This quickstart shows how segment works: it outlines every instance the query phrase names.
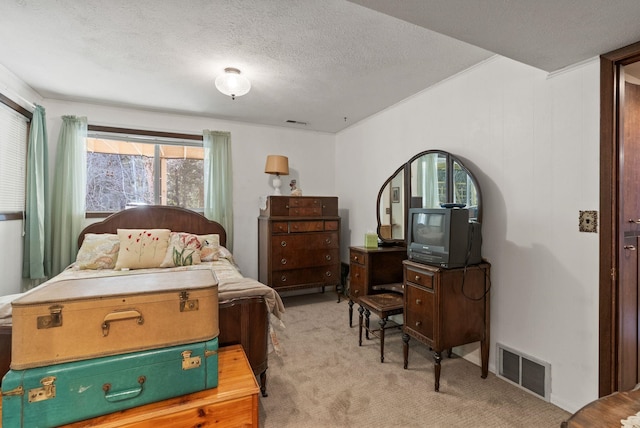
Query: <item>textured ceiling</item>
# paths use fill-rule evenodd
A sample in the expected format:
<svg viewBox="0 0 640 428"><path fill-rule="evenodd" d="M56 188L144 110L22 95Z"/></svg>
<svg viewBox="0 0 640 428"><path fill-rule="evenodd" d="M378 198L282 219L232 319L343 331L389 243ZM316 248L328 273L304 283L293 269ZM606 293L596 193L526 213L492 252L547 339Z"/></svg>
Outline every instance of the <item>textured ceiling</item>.
<svg viewBox="0 0 640 428"><path fill-rule="evenodd" d="M437 0L381 0L377 1L315 0L83 0L4 0L0 1L0 63L46 98L92 102L331 132L337 132L497 53L551 72L565 66L640 40L640 2L636 0L608 2L597 0ZM226 67L237 67L252 81L252 91L234 101L215 90L214 79ZM307 125L284 123L290 119Z"/></svg>

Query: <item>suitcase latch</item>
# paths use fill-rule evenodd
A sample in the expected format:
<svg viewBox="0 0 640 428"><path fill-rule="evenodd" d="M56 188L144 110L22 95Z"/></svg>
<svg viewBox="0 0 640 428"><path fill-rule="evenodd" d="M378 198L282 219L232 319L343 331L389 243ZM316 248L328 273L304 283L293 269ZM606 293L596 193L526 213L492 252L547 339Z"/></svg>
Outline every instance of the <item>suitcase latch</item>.
<svg viewBox="0 0 640 428"><path fill-rule="evenodd" d="M40 382L43 386L39 388L30 389L28 395L28 399L29 403L43 401L55 398L56 394L56 387L54 383L57 378L53 376L49 376L40 380Z"/></svg>
<svg viewBox="0 0 640 428"><path fill-rule="evenodd" d="M201 356L191 357L192 351L190 350L186 350L181 353L183 359L182 362L182 369L187 370L197 368L201 366Z"/></svg>
<svg viewBox="0 0 640 428"><path fill-rule="evenodd" d="M55 305L50 307L49 306L50 315L42 316L37 317L37 329L46 329L51 328L58 327L62 326L62 305Z"/></svg>
<svg viewBox="0 0 640 428"><path fill-rule="evenodd" d="M180 312L197 311L199 308L199 303L198 299L189 300L189 293L183 290L180 294Z"/></svg>

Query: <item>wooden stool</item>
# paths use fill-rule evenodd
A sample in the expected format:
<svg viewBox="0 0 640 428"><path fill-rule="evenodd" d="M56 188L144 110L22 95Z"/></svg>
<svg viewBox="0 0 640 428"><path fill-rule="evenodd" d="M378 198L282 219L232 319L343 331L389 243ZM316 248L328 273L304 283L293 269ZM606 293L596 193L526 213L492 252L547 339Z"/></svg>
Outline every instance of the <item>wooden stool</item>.
<svg viewBox="0 0 640 428"><path fill-rule="evenodd" d="M384 345L385 329L402 326L392 321L390 325L387 325L389 316L403 313L404 300L403 295L395 293L384 293L364 296L359 299L359 346L362 346L362 332L364 326L366 337L369 340L369 332L380 339L380 350L381 354L380 359L384 363ZM380 328L375 330L370 329L370 313L372 312L380 318L379 322Z"/></svg>

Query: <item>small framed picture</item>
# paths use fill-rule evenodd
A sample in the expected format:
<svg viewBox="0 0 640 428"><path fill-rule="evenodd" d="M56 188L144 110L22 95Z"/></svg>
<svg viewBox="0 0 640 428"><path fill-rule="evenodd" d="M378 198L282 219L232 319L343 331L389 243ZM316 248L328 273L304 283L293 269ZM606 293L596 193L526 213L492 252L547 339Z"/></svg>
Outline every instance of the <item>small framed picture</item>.
<svg viewBox="0 0 640 428"><path fill-rule="evenodd" d="M392 187L392 196L391 194L392 203L399 203L400 201L400 188L398 187Z"/></svg>

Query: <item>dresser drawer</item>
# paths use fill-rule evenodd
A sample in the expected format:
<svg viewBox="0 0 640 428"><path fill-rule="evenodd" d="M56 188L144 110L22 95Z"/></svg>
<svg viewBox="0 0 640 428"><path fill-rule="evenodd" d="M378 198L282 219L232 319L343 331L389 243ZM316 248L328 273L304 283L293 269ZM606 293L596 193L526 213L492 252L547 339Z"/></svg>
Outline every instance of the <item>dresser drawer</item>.
<svg viewBox="0 0 640 428"><path fill-rule="evenodd" d="M287 270L281 271L274 271L273 276L272 287L277 288L303 286L307 286L315 284L318 286L329 285L336 285L339 281L339 265L320 267L311 268Z"/></svg>
<svg viewBox="0 0 640 428"><path fill-rule="evenodd" d="M433 273L428 272L416 269L409 267L405 267L405 281L410 282L432 289L434 288L434 277Z"/></svg>
<svg viewBox="0 0 640 428"><path fill-rule="evenodd" d="M318 221L297 221L289 223L289 231L292 233L297 233L312 232L316 231L320 232L324 230L324 221L320 220Z"/></svg>
<svg viewBox="0 0 640 428"><path fill-rule="evenodd" d="M272 233L288 233L289 229L289 223L285 221L286 222L273 222L272 225Z"/></svg>
<svg viewBox="0 0 640 428"><path fill-rule="evenodd" d="M435 299L433 290L415 286L410 283L405 283L405 300L404 323L405 328L410 329L430 340L434 339Z"/></svg>
<svg viewBox="0 0 640 428"><path fill-rule="evenodd" d="M281 253L283 249L294 251L309 249L338 249L339 247L338 232L324 232L323 233L291 234L274 236L271 243L272 251Z"/></svg>
<svg viewBox="0 0 640 428"><path fill-rule="evenodd" d="M292 251L288 249L282 249L274 250L272 258L272 264L271 268L274 270L284 270L311 267L325 266L339 264L339 249L319 249L311 248L309 249L301 249L296 251Z"/></svg>

